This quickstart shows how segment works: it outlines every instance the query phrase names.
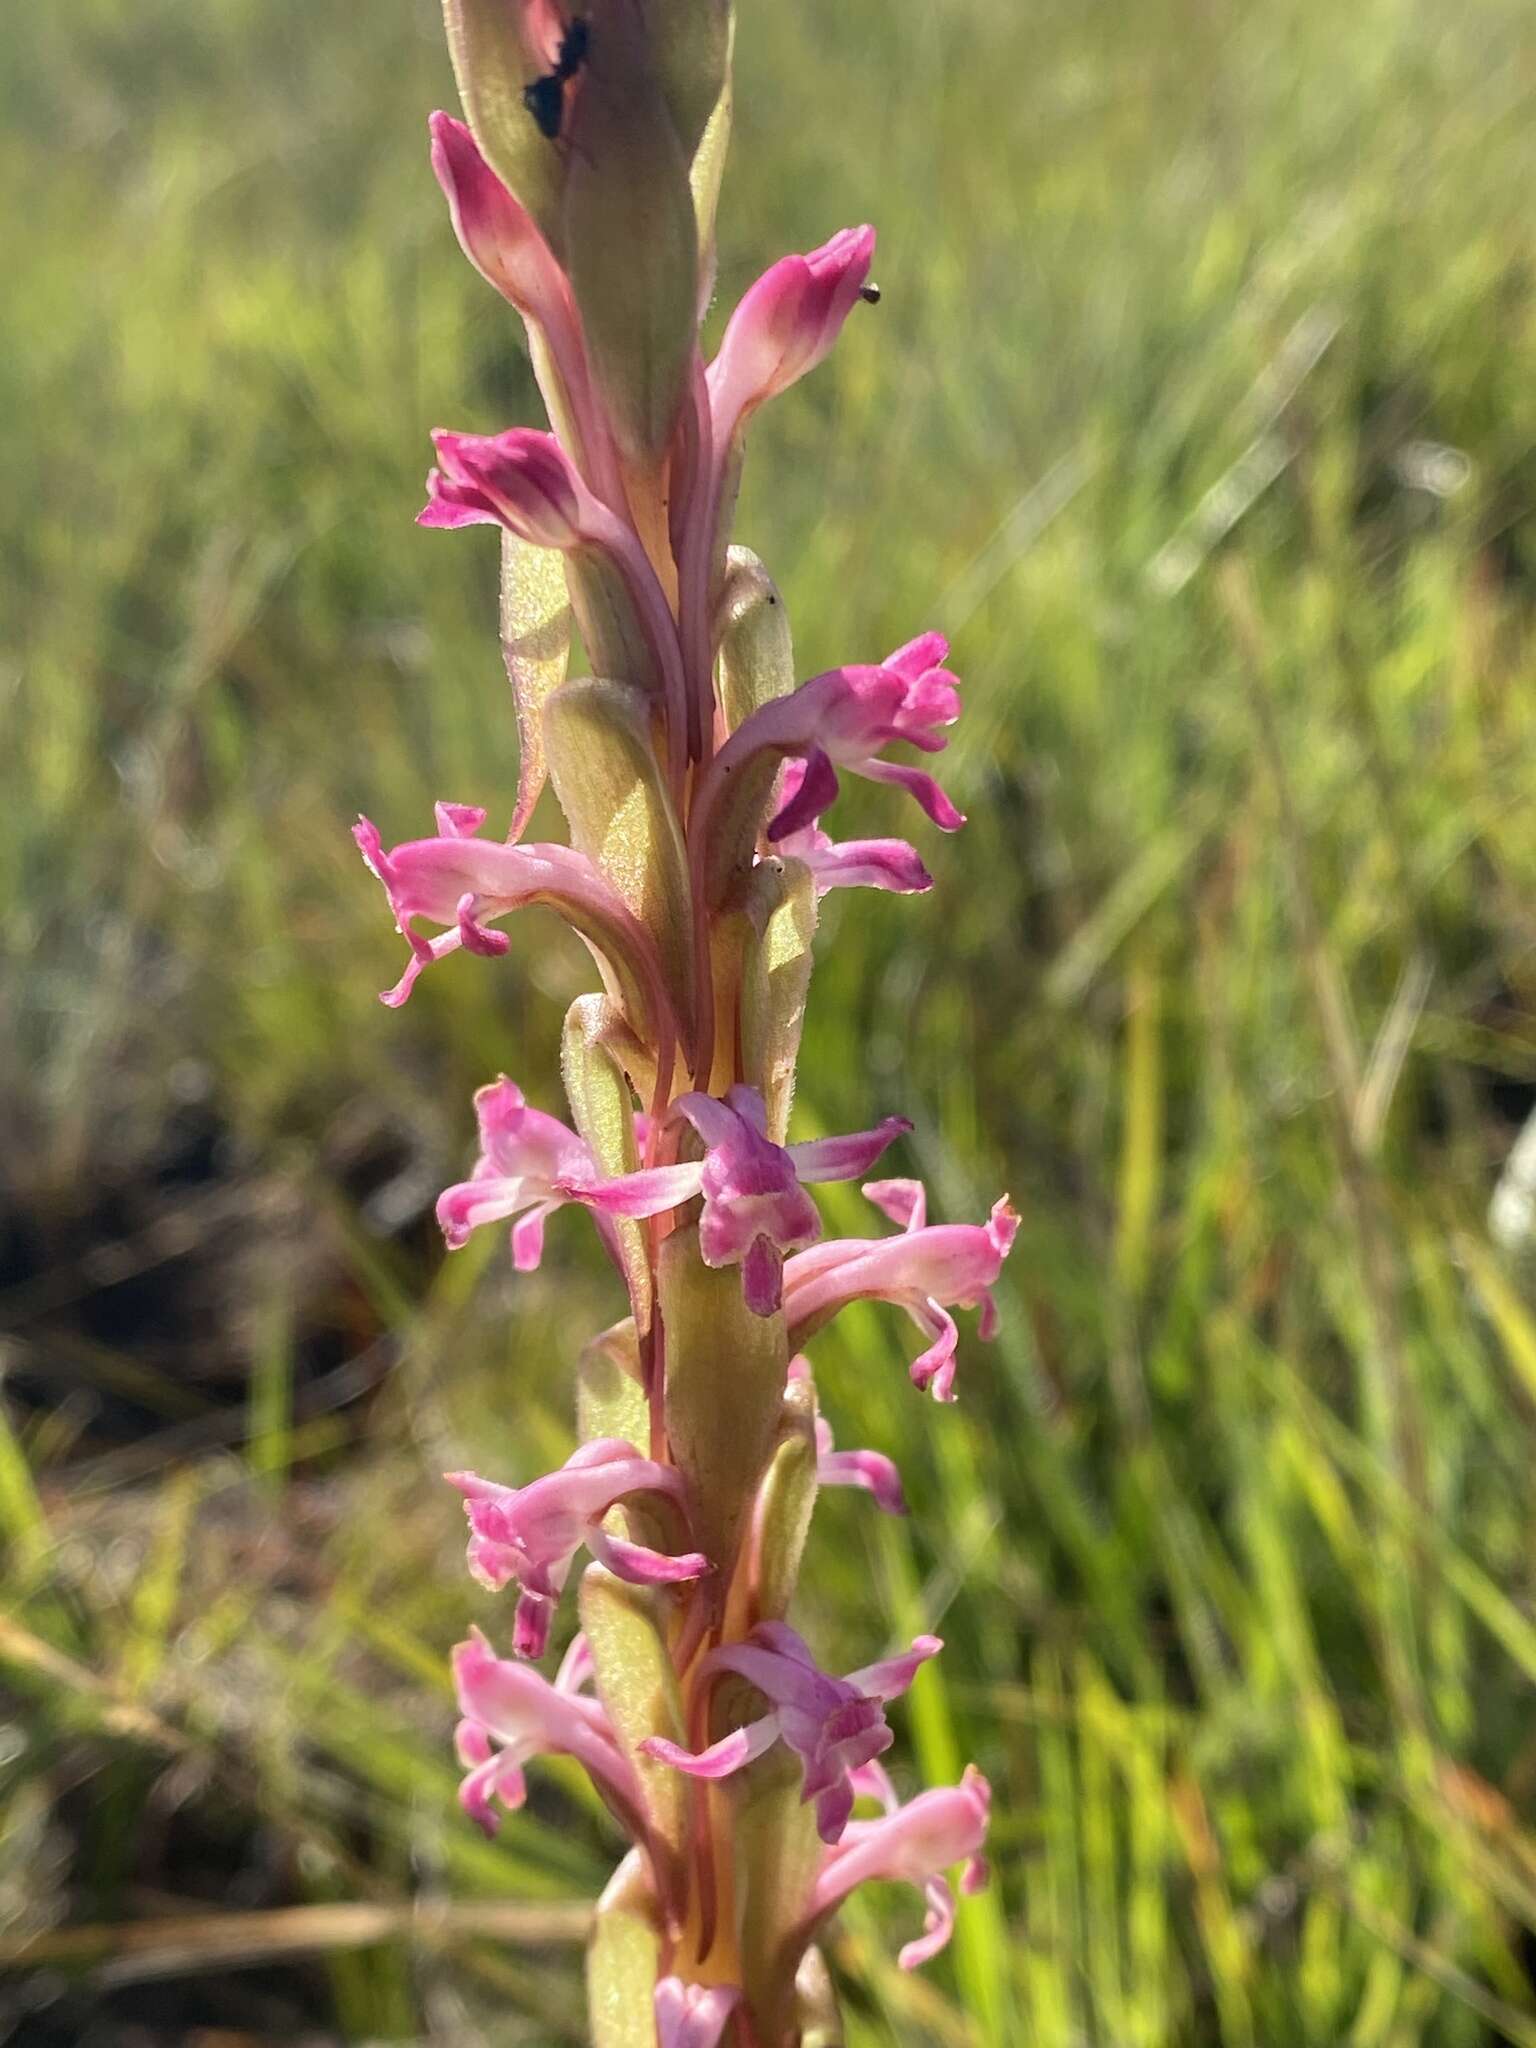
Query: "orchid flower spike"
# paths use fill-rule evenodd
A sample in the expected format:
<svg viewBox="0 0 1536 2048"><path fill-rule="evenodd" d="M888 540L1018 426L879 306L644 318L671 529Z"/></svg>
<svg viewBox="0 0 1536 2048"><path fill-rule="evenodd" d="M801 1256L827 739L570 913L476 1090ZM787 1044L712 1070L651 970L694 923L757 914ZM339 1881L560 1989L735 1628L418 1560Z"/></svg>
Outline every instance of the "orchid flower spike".
<svg viewBox="0 0 1536 2048"><path fill-rule="evenodd" d="M811 1921L806 1936L860 1883L880 1879L908 1882L922 1891L927 1909L924 1936L905 1945L897 1957L902 1968L912 1970L931 1960L948 1942L955 1922L955 1899L945 1872L956 1863L964 1863L960 1889L970 1894L985 1885L987 1870L981 1853L987 1827L991 1786L975 1765L966 1767L960 1786L927 1791L875 1821L851 1823L838 1846L828 1852L813 1893Z"/></svg>
<svg viewBox="0 0 1536 2048"><path fill-rule="evenodd" d="M696 1754L660 1736L646 1739L642 1751L694 1777L713 1780L733 1774L782 1739L804 1764L803 1799L816 1801L818 1831L825 1842L838 1842L849 1820L855 1796L851 1774L886 1750L893 1740L882 1706L907 1690L919 1666L943 1647L938 1637L918 1636L908 1652L835 1679L819 1669L804 1639L783 1622L763 1622L745 1642L722 1645L709 1653L699 1673L731 1672L747 1680L771 1702L769 1712Z"/></svg>
<svg viewBox="0 0 1536 2048"><path fill-rule="evenodd" d="M463 1495L470 1528L468 1563L472 1575L489 1590L498 1591L514 1580L522 1587L515 1617L513 1647L519 1657L538 1658L547 1648L552 1618L575 1554L583 1545L617 1577L639 1585L673 1584L699 1578L711 1570L710 1560L697 1551L672 1556L605 1531L602 1521L616 1504L638 1495L668 1500L677 1508L684 1507L684 1481L677 1469L640 1457L627 1441L609 1438L584 1444L561 1468L521 1488L510 1488L463 1471L446 1475Z"/></svg>
<svg viewBox="0 0 1536 2048"><path fill-rule="evenodd" d="M842 1307L856 1299L882 1299L904 1307L931 1344L911 1365L912 1382L941 1401L953 1401L958 1332L948 1307L980 1307L979 1336L988 1341L997 1331L996 1307L990 1292L1016 1236L1019 1218L1005 1195L995 1204L986 1225L927 1225L925 1189L915 1179L866 1183L863 1193L904 1228L901 1235L875 1240L832 1240L795 1255L785 1270L785 1304L792 1344L801 1345Z"/></svg>
<svg viewBox="0 0 1536 2048"><path fill-rule="evenodd" d="M699 1251L712 1269L740 1263L746 1304L756 1315L771 1315L781 1304L784 1253L815 1242L821 1234L820 1219L802 1184L857 1178L899 1136L911 1130L910 1121L893 1116L869 1131L781 1147L767 1137L765 1102L758 1090L737 1084L720 1100L699 1092L683 1094L672 1109L691 1124L706 1147L702 1161L647 1170L611 1179L584 1196L600 1214L645 1218L702 1195Z"/></svg>
<svg viewBox="0 0 1536 2048"><path fill-rule="evenodd" d="M478 1629L452 1652L453 1677L461 1719L456 1734L457 1753L467 1772L460 1791L461 1806L489 1836L499 1825L492 1798L509 1810L521 1808L527 1794L522 1765L538 1754L564 1754L578 1759L621 1820L637 1835L643 1834L643 1805L637 1779L600 1704L581 1694L590 1666L583 1640L578 1636L553 1683L526 1665L497 1658Z"/></svg>

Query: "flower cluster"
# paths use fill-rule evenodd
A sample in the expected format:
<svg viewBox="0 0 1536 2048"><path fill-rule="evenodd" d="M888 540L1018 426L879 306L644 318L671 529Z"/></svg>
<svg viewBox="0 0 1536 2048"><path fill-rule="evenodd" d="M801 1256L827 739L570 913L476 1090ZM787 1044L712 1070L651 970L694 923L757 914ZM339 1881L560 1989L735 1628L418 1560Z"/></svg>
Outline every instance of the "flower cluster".
<svg viewBox="0 0 1536 2048"><path fill-rule="evenodd" d="M790 1108L819 898L837 886L914 893L932 885L919 853L902 839L835 840L823 826L847 774L898 788L943 832L964 820L933 774L893 749L938 755L961 708L943 637L925 632L883 659L797 678L783 603L761 562L728 538L749 420L826 357L869 286L874 231L857 227L775 265L742 297L708 363L698 333L713 281L713 208L728 123L729 0L589 0L579 17L552 0L445 0L466 121L434 115L431 158L464 253L521 317L553 431L437 432L422 525L501 530L504 644L522 750L506 837L488 836L481 806L440 802L432 835L389 846L366 818L355 834L410 952L386 1003L403 1004L424 969L458 950L493 958L509 949L501 921L530 903L554 909L591 949L602 987L572 1005L561 1042L569 1124L499 1077L477 1094L478 1156L437 1205L450 1250L487 1225L507 1225L516 1270L539 1266L548 1219L566 1205L587 1211L628 1295L629 1315L589 1343L576 1374L580 1446L559 1469L518 1486L456 1472L469 1527L468 1568L488 1590L517 1589L507 1657L477 1631L454 1654L465 1812L488 1832L525 1798L524 1766L538 1754L575 1757L632 1846L600 1906L588 1965L595 2027L603 2044L695 2048L726 2040L789 2048L819 2028L832 1992L814 1943L856 1883L899 1879L922 1892L926 1926L900 1953L909 1968L939 1952L955 1921L948 1870L980 1884L989 1790L979 1772L900 1804L880 1760L895 1739L885 1711L941 1646L935 1636L842 1677L829 1674L787 1619L818 1486L861 1487L885 1513L907 1512L899 1473L880 1452L835 1450L804 1351L847 1303L878 1300L903 1308L922 1336L910 1377L941 1402L955 1399L958 1308L979 1309L983 1338L1017 1221L1005 1197L982 1224L931 1224L918 1180L866 1178L912 1127L899 1115L849 1135L789 1141ZM852 1179L896 1230L826 1239L812 1186ZM553 1680L539 1673L580 1550L579 1621ZM546 782L566 814L569 844L523 838ZM625 2005L637 1951L654 1959L650 2008ZM592 673L567 673L577 631Z"/></svg>

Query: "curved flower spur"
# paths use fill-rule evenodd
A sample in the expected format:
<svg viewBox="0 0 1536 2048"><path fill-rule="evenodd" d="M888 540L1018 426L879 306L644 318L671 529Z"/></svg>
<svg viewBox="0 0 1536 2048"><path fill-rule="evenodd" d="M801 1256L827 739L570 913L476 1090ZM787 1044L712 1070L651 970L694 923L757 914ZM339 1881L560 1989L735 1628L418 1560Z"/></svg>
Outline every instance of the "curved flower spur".
<svg viewBox="0 0 1536 2048"><path fill-rule="evenodd" d="M502 921L529 904L555 910L590 948L602 987L572 1004L561 1040L568 1123L500 1077L478 1092L479 1155L437 1205L450 1249L491 1223L508 1229L516 1269L539 1265L547 1220L565 1205L587 1209L625 1287L630 1315L587 1345L575 1373L579 1446L558 1469L515 1486L459 1472L474 1577L517 1601L497 1630L511 1656L476 1631L453 1655L465 1811L488 1831L524 1798L524 1765L542 1753L576 1758L630 1846L598 1908L587 1967L595 2048L783 2048L833 2038L836 2000L816 1940L854 1884L884 1878L918 1886L928 1918L899 1959L910 1968L940 1951L955 1921L951 1868L980 1883L988 1788L978 1772L900 1805L880 1760L897 1738L886 1714L941 1646L934 1636L838 1678L787 1621L819 1486L858 1487L878 1511L907 1512L899 1472L879 1450L836 1451L802 1350L847 1302L882 1299L905 1309L926 1339L911 1376L941 1400L954 1399L958 1306L995 1321L992 1292L1018 1223L1004 1197L985 1224L930 1224L918 1181L864 1179L911 1127L896 1115L851 1135L789 1139L790 1114L819 898L836 886L920 893L933 877L905 839L836 840L823 826L845 774L896 787L944 832L964 818L918 755L939 755L962 702L943 637L927 631L883 659L797 678L784 605L765 568L726 534L753 416L826 358L869 286L874 230L856 227L776 264L743 296L706 364L698 326L714 280L714 211L729 123L730 0L445 0L449 39L466 118L432 116L432 163L466 256L522 320L550 428L438 432L422 525L500 529L504 640L522 757L508 834L494 837L479 804L439 803L434 835L389 846L367 819L355 834L410 952L386 1003L404 1003L424 967L467 952L445 975L481 972L511 945ZM825 1239L812 1187L851 1178L899 1229L870 1239ZM581 1550L576 1632L552 1681L540 1672ZM566 815L569 844L521 838L547 780ZM568 675L572 620L592 674Z"/></svg>

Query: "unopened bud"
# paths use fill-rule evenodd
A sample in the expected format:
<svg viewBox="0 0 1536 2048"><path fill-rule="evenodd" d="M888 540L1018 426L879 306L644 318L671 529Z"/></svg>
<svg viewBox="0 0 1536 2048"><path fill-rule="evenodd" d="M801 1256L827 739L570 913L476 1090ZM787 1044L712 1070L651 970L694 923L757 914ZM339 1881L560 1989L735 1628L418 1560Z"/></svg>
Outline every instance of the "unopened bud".
<svg viewBox="0 0 1536 2048"><path fill-rule="evenodd" d="M567 289L548 245L531 217L485 160L469 127L440 110L429 117L432 167L447 200L454 229L463 250L477 270L526 317L547 324L552 306L558 303Z"/></svg>
<svg viewBox="0 0 1536 2048"><path fill-rule="evenodd" d="M729 435L750 410L781 392L818 364L830 350L849 312L864 294L875 243L874 229L867 226L844 230L809 255L790 255L771 267L746 293L730 319L708 378L716 423Z"/></svg>

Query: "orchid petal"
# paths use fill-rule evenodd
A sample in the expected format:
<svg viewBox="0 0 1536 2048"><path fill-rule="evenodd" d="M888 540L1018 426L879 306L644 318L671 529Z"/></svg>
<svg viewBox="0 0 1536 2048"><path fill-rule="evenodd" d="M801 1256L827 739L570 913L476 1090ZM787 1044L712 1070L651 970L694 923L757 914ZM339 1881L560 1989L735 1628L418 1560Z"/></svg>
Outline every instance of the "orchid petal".
<svg viewBox="0 0 1536 2048"><path fill-rule="evenodd" d="M717 2048L729 2018L741 2001L741 1990L733 1986L686 1984L673 1975L657 1981L653 2000L658 2048Z"/></svg>
<svg viewBox="0 0 1536 2048"><path fill-rule="evenodd" d="M841 1181L861 1177L897 1138L912 1131L912 1123L904 1117L894 1116L885 1119L875 1128L858 1133L804 1142L787 1147L800 1181L813 1183Z"/></svg>
<svg viewBox="0 0 1536 2048"><path fill-rule="evenodd" d="M733 1774L772 1747L779 1733L777 1716L768 1715L732 1732L701 1752L691 1752L663 1737L649 1737L641 1745L642 1752L657 1761L666 1763L694 1778L717 1780Z"/></svg>

